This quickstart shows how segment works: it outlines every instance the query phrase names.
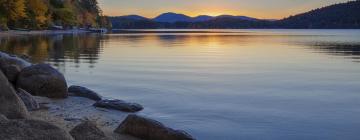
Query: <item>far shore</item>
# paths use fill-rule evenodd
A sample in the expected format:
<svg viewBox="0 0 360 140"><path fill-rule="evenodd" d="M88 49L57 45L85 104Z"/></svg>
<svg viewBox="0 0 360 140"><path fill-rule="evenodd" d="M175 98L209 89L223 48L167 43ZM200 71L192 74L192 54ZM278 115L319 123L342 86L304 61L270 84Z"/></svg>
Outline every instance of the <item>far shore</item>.
<svg viewBox="0 0 360 140"><path fill-rule="evenodd" d="M90 33L91 31L86 30L72 29L70 30L36 30L24 31L12 30L4 31L0 31L0 37L12 36L23 35L44 35L61 34L77 34L86 33Z"/></svg>

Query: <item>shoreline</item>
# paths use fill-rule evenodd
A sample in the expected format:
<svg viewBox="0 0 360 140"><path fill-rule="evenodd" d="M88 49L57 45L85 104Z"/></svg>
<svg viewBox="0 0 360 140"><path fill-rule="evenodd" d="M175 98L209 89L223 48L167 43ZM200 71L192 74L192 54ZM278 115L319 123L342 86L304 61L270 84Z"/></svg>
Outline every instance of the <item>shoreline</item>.
<svg viewBox="0 0 360 140"><path fill-rule="evenodd" d="M107 99L88 88L74 85L68 86L64 75L50 65L42 63L38 64L33 64L29 62L28 56L18 56L5 53L0 51L0 89L2 92L0 95L0 126L4 125L7 127L0 127L0 135L0 139L14 138L13 134L17 134L15 139L30 139L27 137L37 137L36 139L62 138L80 140L90 139L94 136L102 140L139 140L143 139L172 140L196 140L193 137L184 131L170 128L157 121L137 114L144 109L140 104L114 99ZM53 128L55 135L47 134L47 128ZM44 133L32 133L36 129ZM7 131L11 133L1 133Z"/></svg>
<svg viewBox="0 0 360 140"><path fill-rule="evenodd" d="M13 36L31 35L49 35L66 34L77 34L92 33L91 31L83 30L73 29L75 30L42 30L24 31L11 30L5 31L0 31L0 37Z"/></svg>

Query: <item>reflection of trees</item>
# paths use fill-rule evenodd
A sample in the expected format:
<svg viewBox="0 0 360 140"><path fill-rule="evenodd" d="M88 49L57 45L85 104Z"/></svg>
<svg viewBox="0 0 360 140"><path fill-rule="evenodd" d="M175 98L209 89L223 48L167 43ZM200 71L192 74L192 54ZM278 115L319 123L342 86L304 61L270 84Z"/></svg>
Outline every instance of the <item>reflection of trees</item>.
<svg viewBox="0 0 360 140"><path fill-rule="evenodd" d="M354 59L355 62L359 62L360 56L360 44L356 44L340 43L314 43L316 44L311 44L312 48L322 53L325 53L333 55L344 56L348 58Z"/></svg>
<svg viewBox="0 0 360 140"><path fill-rule="evenodd" d="M59 35L37 36L22 36L14 37L0 38L0 50L10 53L15 54L25 54L31 56L34 63L38 63L42 62L47 61L60 68L65 68L64 66L66 62L71 62L75 63L78 68L79 63L88 63L89 67L93 67L99 58L99 54L101 47L100 40L101 36L94 34L84 34L82 35Z"/></svg>
<svg viewBox="0 0 360 140"><path fill-rule="evenodd" d="M348 56L360 56L360 45L344 44L332 44L330 45L322 44L320 45L316 45L315 48L320 50L325 51L328 53L339 55Z"/></svg>

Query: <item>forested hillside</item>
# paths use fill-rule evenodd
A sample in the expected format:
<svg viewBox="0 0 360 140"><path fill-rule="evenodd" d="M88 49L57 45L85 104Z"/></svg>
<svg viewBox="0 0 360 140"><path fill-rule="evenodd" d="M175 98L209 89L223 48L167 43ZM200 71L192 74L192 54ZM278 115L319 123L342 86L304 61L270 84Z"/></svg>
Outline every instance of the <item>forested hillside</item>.
<svg viewBox="0 0 360 140"><path fill-rule="evenodd" d="M88 27L110 27L111 25L107 17L103 16L100 8L99 8L97 0L0 0L0 29L5 30L9 28L39 29L47 29L51 27L60 26L64 27L65 29L69 29L75 26L87 28Z"/></svg>
<svg viewBox="0 0 360 140"><path fill-rule="evenodd" d="M321 8L316 9L305 13L293 16L291 16L282 20L278 21L278 25L284 28L360 28L360 0L356 0L354 1L349 1L351 2L337 4Z"/></svg>

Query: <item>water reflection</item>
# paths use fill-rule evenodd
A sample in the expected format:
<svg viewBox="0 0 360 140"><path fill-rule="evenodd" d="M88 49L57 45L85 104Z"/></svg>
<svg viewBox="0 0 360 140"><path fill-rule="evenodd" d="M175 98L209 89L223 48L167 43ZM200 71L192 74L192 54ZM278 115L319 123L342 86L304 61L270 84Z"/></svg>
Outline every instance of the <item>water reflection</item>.
<svg viewBox="0 0 360 140"><path fill-rule="evenodd" d="M242 34L142 34L109 34L101 36L92 34L84 35L70 35L15 37L4 38L0 39L0 50L16 54L26 54L32 56L34 62L46 61L58 67L65 75L69 84L81 85L89 87L107 97L132 101L140 103L147 107L142 113L175 128L183 129L189 132L199 139L213 140L230 139L264 139L263 135L268 139L336 139L357 137L359 113L359 73L360 65L355 65L350 60L359 61L359 35L348 35L349 30L340 35L327 35L338 31L329 32L307 30L298 35L297 31L285 31L272 35L267 31L266 35Z"/></svg>
<svg viewBox="0 0 360 140"><path fill-rule="evenodd" d="M310 45L314 47L311 47L317 51L315 52L326 53L331 55L342 56L346 58L349 58L354 60L354 62L360 62L359 60L360 58L360 44L355 44L337 43L333 43L325 42L319 43L320 42Z"/></svg>
<svg viewBox="0 0 360 140"><path fill-rule="evenodd" d="M72 62L76 64L83 63L89 64L89 67L94 67L96 62L99 58L99 54L102 50L101 39L103 37L95 34L84 34L82 35L55 35L41 36L43 35L35 36L20 36L12 37L0 38L0 50L3 51L14 54L25 54L31 56L33 62L38 63L47 61L58 67L64 68L63 66L68 62Z"/></svg>
<svg viewBox="0 0 360 140"><path fill-rule="evenodd" d="M76 68L81 63L89 64L89 68L93 68L96 64L103 47L103 43L108 41L117 42L125 42L130 47L145 47L148 45L157 45L163 47L190 46L198 47L215 45L219 47L236 46L241 46L252 45L265 42L281 44L286 36L281 36L243 35L223 34L203 35L199 34L179 35L164 35L160 34L142 35L119 35L115 34L109 35L83 34L81 35L46 35L6 37L0 38L0 50L3 51L14 54L25 54L31 56L33 62L37 63L46 61L51 63L55 66L60 67L66 64L66 62L70 62L74 63ZM307 40L306 38L296 37L296 43L289 41L288 44L296 46L299 42L303 46L310 47L314 52L321 53L325 53L330 55L343 56L347 58L354 59L354 62L359 62L360 56L360 44L353 43L341 43L325 41L326 42L319 42L319 40Z"/></svg>

